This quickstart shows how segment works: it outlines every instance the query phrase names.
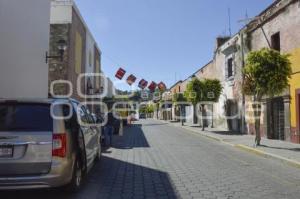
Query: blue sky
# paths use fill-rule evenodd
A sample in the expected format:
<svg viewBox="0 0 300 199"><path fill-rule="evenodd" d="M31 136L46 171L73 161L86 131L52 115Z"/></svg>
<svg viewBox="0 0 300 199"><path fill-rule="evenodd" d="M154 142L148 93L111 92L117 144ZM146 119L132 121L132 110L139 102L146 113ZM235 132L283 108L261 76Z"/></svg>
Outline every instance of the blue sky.
<svg viewBox="0 0 300 199"><path fill-rule="evenodd" d="M122 67L130 73L135 74L139 79L144 78L149 81L164 81L169 87L177 80L184 79L207 63L212 59L216 36L228 34L228 7L231 11L231 27L233 35L245 24L237 22L245 17L247 11L249 18L258 14L274 1L272 0L75 0L80 10L102 51L102 69L108 77L115 81L114 74L119 67ZM129 89L129 87L122 85L116 85L122 89Z"/></svg>

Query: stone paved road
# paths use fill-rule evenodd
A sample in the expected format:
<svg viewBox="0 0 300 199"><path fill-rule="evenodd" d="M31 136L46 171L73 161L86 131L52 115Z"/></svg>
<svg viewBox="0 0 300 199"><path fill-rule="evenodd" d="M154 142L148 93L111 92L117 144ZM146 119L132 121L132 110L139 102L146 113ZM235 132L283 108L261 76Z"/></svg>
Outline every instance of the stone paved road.
<svg viewBox="0 0 300 199"><path fill-rule="evenodd" d="M87 179L84 187L79 193L70 195L59 190L22 191L10 192L0 192L0 199L26 198L31 199L113 199L122 198L126 199L159 198L176 198L231 199L235 198L248 199L300 199L300 170L278 161L256 156L200 136L186 130L178 128L152 120L145 120L128 129L127 129L123 137L115 137L114 146L103 154L101 162L97 164Z"/></svg>

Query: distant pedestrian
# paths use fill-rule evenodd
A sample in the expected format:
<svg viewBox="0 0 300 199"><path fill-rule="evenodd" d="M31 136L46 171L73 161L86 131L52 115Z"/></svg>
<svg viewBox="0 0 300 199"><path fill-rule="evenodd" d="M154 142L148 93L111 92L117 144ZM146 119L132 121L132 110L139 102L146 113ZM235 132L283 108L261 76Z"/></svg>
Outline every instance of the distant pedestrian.
<svg viewBox="0 0 300 199"><path fill-rule="evenodd" d="M109 112L107 115L107 121L104 127L105 144L106 147L112 146L113 138L114 127L113 124L114 126L114 121L115 119L112 112Z"/></svg>
<svg viewBox="0 0 300 199"><path fill-rule="evenodd" d="M130 126L132 122L132 120L131 115L128 115L127 118L127 122Z"/></svg>

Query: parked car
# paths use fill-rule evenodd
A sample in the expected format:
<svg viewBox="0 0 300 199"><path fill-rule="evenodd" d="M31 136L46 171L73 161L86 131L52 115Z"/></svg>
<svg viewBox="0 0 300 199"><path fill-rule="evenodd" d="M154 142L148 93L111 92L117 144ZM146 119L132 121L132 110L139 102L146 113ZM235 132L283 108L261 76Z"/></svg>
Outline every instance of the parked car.
<svg viewBox="0 0 300 199"><path fill-rule="evenodd" d="M94 114L93 112L92 116L97 125L96 124L97 129L101 132L101 137L100 135L101 139L101 143L104 143L104 123L103 125L104 120L102 116L97 114Z"/></svg>
<svg viewBox="0 0 300 199"><path fill-rule="evenodd" d="M144 113L140 113L139 115L139 119L146 119L146 114Z"/></svg>
<svg viewBox="0 0 300 199"><path fill-rule="evenodd" d="M68 190L75 191L79 189L82 183L83 178L94 165L94 161L100 159L101 153L100 134L95 127L95 122L85 106L80 106L78 101L70 99L46 99L44 100L0 100L0 190L9 189L26 189L39 188L66 187Z"/></svg>

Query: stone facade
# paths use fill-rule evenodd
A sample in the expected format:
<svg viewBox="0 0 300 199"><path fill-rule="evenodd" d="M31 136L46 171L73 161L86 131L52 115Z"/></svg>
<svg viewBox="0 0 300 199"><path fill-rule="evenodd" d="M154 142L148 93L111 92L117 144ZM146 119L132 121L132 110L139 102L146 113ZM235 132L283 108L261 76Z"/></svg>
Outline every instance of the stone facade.
<svg viewBox="0 0 300 199"><path fill-rule="evenodd" d="M261 117L261 135L271 139L280 139L300 143L300 41L300 4L299 0L276 0L265 10L255 18L235 35L231 37L223 37L217 38L213 60L192 75L200 79L217 79L221 81L223 89L219 102L208 108L207 106L208 114L214 114L214 120L209 121L214 123L214 127L220 128L225 130L236 131L242 133L254 134L255 132L251 97L242 95L243 75L243 69L247 55L251 51L259 50L262 48L271 48L289 54L293 73L290 79L290 87L280 95L270 99L266 95L264 98L263 109ZM176 83L170 90L172 94L185 91L190 78ZM193 108L187 106L185 112L193 114ZM173 106L173 112L175 111Z"/></svg>
<svg viewBox="0 0 300 199"><path fill-rule="evenodd" d="M244 97L242 93L242 86L243 80L242 69L244 66L244 56L245 52L244 39L242 32L240 32L224 43L217 51L215 57L216 62L215 63L217 68L222 68L222 78L223 92L220 98L219 103L216 108L223 111L224 121L225 123L223 124L226 128L228 130L244 133L245 132L244 123Z"/></svg>
<svg viewBox="0 0 300 199"><path fill-rule="evenodd" d="M49 59L49 76L48 80L49 82L49 86L50 88L52 82L56 80L68 80L68 76L69 64L68 64L70 48L67 48L67 49L64 53L63 61L56 59ZM70 24L51 24L50 27L50 47L49 51L50 55L57 55L59 54L57 46L57 41L62 40L60 39L67 41L68 44L69 42L70 28ZM59 95L63 95L69 93L69 87L65 84L57 84L54 88L55 94Z"/></svg>
<svg viewBox="0 0 300 199"><path fill-rule="evenodd" d="M181 93L182 92L182 88L181 87L182 81L181 80L177 82L172 86L171 85L170 90L172 94Z"/></svg>
<svg viewBox="0 0 300 199"><path fill-rule="evenodd" d="M183 92L181 84L182 84L182 80L181 80L177 82L172 86L171 86L169 90L170 90L170 95L173 96L178 93L182 93ZM175 105L172 105L171 112L171 119L173 119L177 117L175 116L180 114L178 114L178 110Z"/></svg>
<svg viewBox="0 0 300 199"><path fill-rule="evenodd" d="M242 73L244 54L245 51L242 39L243 37L241 33L239 33L234 36L230 38L228 37L223 37L217 38L216 42L216 46L213 60L211 61L200 69L194 74L197 78L202 79L216 79L220 80L222 85L223 89L222 93L218 102L213 105L206 105L206 113L208 126L216 127L216 128L244 133L244 121L243 108L244 102L244 98L241 92L242 85L243 79Z"/></svg>
<svg viewBox="0 0 300 199"><path fill-rule="evenodd" d="M64 58L62 63L59 59L51 59L49 62L49 84L55 80L67 80L71 82L73 88L71 97L80 101L85 100L79 96L77 90L78 86L84 94L85 93L84 82L84 78L81 85L77 85L77 78L81 74L75 71L76 60L80 60L80 72L85 72L85 57L86 30L84 25L80 18L74 9L72 9L72 23L64 24L50 24L50 55L58 55L58 50L56 44L59 39L64 39L67 43L67 48L64 54ZM58 84L54 90L55 94L62 94L66 95L69 91L69 87L65 84ZM81 53L76 55L76 41L76 34L79 34L82 41L80 41L81 45ZM75 57L79 55L81 58Z"/></svg>
<svg viewBox="0 0 300 199"><path fill-rule="evenodd" d="M57 42L62 39L67 42L67 48L64 54L63 61L56 59L49 59L49 85L56 80L66 80L71 82L73 88L71 97L80 101L91 101L83 95L93 95L96 91L100 92L100 78L96 78L84 76L78 86L78 77L85 73L101 73L101 53L81 15L78 9L73 1L69 0L64 2L60 1L52 2L51 11L50 40L50 55L58 55ZM70 93L68 84L57 84L54 88L54 93L57 95L65 95ZM96 85L97 81L99 85Z"/></svg>
<svg viewBox="0 0 300 199"><path fill-rule="evenodd" d="M274 48L283 53L287 53L291 55L292 68L294 73L290 81L290 88L288 89L280 95L272 99L265 97L263 109L263 114L261 119L262 129L262 135L268 138L286 140L300 143L299 129L295 127L300 123L296 119L297 104L297 91L300 87L299 83L300 75L296 72L300 70L299 65L300 62L298 58L300 55L300 37L299 33L300 29L300 5L298 0L277 0L268 8L258 16L256 20L252 21L248 26L249 48L251 50L258 50L265 47L268 48ZM253 121L248 121L249 133L253 133ZM273 40L276 36L277 40Z"/></svg>
<svg viewBox="0 0 300 199"><path fill-rule="evenodd" d="M85 73L85 66L86 52L85 54L86 46L86 30L85 26L77 12L76 12L74 8L73 7L72 18L72 23L70 33L70 47L69 68L69 78L70 80L73 84L75 88L74 89L73 97L81 101L85 99L80 96L79 97L78 89L82 89L81 90L82 93L87 94L85 86L85 79L82 80L80 85L77 85L77 80L78 76L82 73ZM76 37L76 34L79 34L82 41L81 51L80 54L76 54L76 42L79 42ZM81 69L81 73L76 72L75 68L73 67L77 64L79 64ZM81 60L76 56L81 56ZM79 61L82 63L77 63L75 62Z"/></svg>

